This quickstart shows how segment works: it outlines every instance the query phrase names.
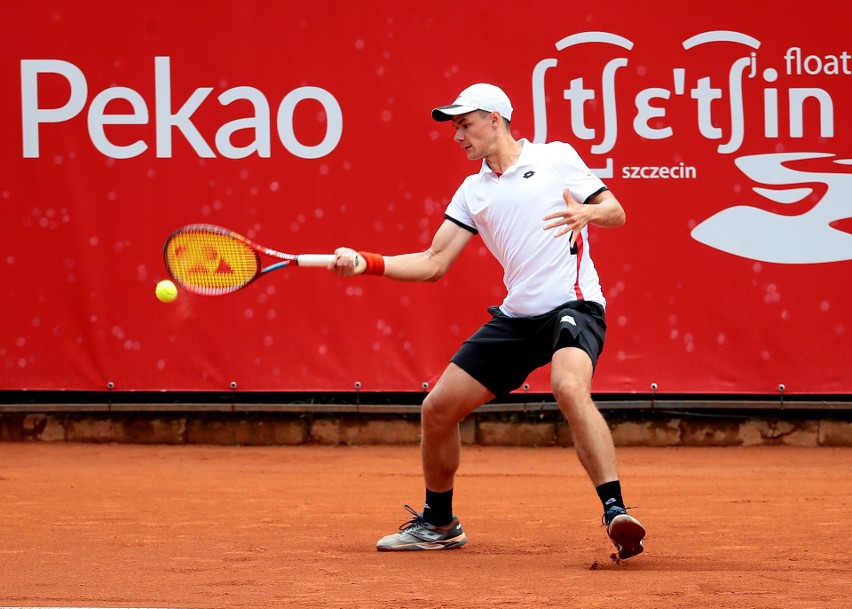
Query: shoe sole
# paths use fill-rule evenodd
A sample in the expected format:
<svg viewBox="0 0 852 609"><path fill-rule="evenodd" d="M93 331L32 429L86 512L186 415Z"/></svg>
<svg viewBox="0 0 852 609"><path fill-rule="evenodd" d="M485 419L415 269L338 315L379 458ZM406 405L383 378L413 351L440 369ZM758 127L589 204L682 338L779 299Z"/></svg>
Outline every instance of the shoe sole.
<svg viewBox="0 0 852 609"><path fill-rule="evenodd" d="M406 551L429 550L446 550L459 548L467 542L465 534L448 540L429 542L420 542L408 544L390 545L376 545L377 551L385 552L392 551Z"/></svg>
<svg viewBox="0 0 852 609"><path fill-rule="evenodd" d="M644 551L644 547L642 543L646 532L643 526L635 519L627 515L620 515L615 517L608 527L608 534L618 551L618 558L623 560L638 555Z"/></svg>

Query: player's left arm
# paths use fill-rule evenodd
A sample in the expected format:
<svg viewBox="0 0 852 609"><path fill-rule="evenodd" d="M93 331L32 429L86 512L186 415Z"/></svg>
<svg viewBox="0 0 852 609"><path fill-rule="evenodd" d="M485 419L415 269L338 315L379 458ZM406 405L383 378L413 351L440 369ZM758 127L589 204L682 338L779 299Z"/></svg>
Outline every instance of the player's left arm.
<svg viewBox="0 0 852 609"><path fill-rule="evenodd" d="M565 208L544 217L545 224L544 231L559 227L553 237L559 237L573 230L572 239L572 246L583 227L590 224L610 228L623 225L627 219L623 208L618 200L608 189L597 194L583 204L576 201L570 196L569 188L563 191L563 198L566 204Z"/></svg>
<svg viewBox="0 0 852 609"><path fill-rule="evenodd" d="M608 189L599 193L586 202L585 206L590 214L590 218L587 224L592 224L603 227L610 228L618 227L624 225L626 221L626 213L618 200ZM567 190L564 196L568 197Z"/></svg>

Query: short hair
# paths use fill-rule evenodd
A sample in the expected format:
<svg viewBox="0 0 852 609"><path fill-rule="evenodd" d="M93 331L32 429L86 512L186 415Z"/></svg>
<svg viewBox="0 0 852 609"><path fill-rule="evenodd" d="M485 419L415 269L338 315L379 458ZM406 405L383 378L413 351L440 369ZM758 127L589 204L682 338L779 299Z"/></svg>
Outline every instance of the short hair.
<svg viewBox="0 0 852 609"><path fill-rule="evenodd" d="M484 118L491 115L492 111L478 109L477 112ZM501 118L507 130L511 129L510 128L510 120L500 115Z"/></svg>

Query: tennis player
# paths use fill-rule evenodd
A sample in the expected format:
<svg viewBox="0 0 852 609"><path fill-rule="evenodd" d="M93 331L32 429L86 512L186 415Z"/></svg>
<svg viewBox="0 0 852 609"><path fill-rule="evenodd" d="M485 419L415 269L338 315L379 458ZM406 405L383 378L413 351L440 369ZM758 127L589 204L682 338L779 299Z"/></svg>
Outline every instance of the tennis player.
<svg viewBox="0 0 852 609"><path fill-rule="evenodd" d="M455 141L470 160L483 160L479 172L466 178L452 199L427 251L390 256L339 247L331 269L341 276L369 274L407 281L436 281L442 277L474 236L479 235L503 268L507 293L501 305L488 308L492 318L462 345L421 407L422 461L425 485L425 505L421 514L406 505L412 517L400 530L377 541L378 551L453 549L463 546L468 540L452 507L454 480L460 461L459 421L478 407L521 386L532 371L551 362L552 393L571 428L576 451L603 505L603 522L622 560L643 552L644 527L625 509L613 440L607 424L591 398L591 380L605 340L605 300L588 244L588 226L617 227L625 223L625 213L619 201L589 169L570 145L559 142L536 144L513 137L509 128L513 110L508 96L497 86L481 83L466 88L452 104L433 109L433 120L451 123Z"/></svg>

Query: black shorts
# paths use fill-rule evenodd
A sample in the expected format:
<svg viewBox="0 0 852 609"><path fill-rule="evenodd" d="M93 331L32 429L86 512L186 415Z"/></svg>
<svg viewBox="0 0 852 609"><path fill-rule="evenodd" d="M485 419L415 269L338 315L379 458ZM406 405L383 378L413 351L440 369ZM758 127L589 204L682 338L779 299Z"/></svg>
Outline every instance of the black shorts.
<svg viewBox="0 0 852 609"><path fill-rule="evenodd" d="M521 386L532 371L549 363L557 350L566 347L577 347L588 354L594 368L603 349L606 328L604 307L596 303L587 301L572 301L550 312L538 316L514 318L506 316L495 306L488 308L493 317L464 343L451 360L497 396L506 394Z"/></svg>

